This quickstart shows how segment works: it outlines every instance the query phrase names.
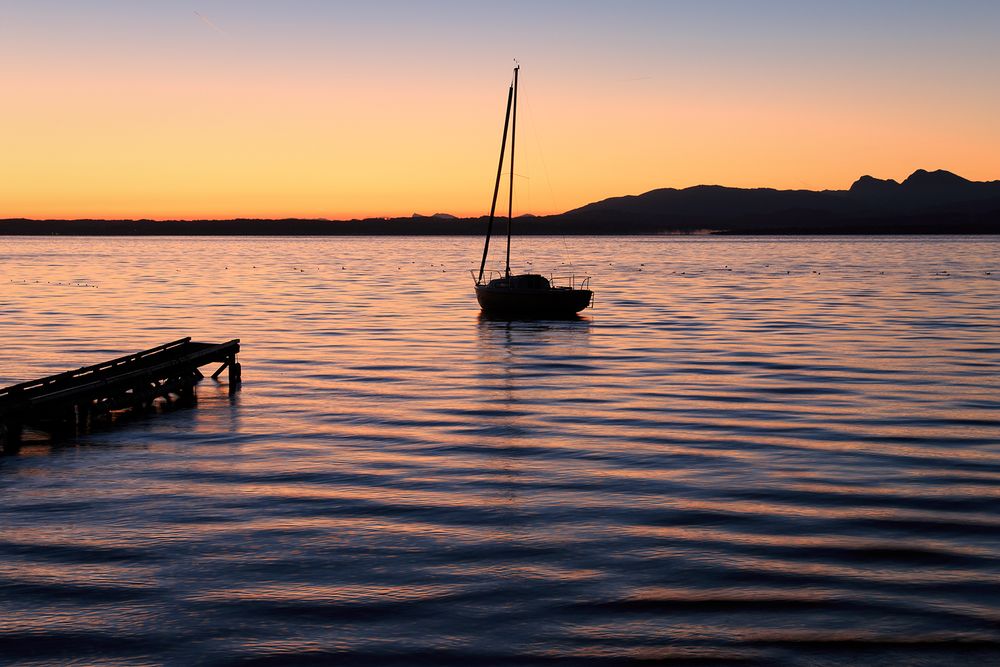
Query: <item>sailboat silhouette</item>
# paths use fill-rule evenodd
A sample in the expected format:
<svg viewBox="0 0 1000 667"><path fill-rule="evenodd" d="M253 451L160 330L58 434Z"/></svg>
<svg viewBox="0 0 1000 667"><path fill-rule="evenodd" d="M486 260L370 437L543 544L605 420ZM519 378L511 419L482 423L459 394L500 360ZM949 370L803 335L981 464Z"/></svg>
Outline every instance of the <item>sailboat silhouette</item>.
<svg viewBox="0 0 1000 667"><path fill-rule="evenodd" d="M591 305L593 300L593 293L589 288L590 277L570 276L558 279L566 281L568 285L554 285L555 278L548 278L539 274L512 275L510 269L510 249L512 224L514 167L519 65L514 66L513 79L509 89L500 155L481 264L478 274L473 273L477 299L485 314L504 317L545 319L572 316ZM510 186L508 200L508 214L505 269L503 273L485 270L493 228L509 129L510 141Z"/></svg>

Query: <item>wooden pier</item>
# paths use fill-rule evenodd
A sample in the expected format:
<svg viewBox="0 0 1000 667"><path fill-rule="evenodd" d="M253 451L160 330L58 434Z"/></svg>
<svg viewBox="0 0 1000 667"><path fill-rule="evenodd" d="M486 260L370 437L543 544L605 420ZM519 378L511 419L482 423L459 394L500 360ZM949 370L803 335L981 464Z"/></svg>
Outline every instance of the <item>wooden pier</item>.
<svg viewBox="0 0 1000 667"><path fill-rule="evenodd" d="M209 364L222 364L212 375L213 380L227 369L230 392L236 391L241 381L241 367L235 358L240 349L238 339L219 344L194 342L188 337L153 348L101 363L0 389L0 453L15 453L19 448L24 427L36 428L54 435L75 433L87 430L93 420L106 419L114 412L126 410L138 411L149 408L155 399L176 397L182 401L192 402L195 384L204 377L199 368Z"/></svg>

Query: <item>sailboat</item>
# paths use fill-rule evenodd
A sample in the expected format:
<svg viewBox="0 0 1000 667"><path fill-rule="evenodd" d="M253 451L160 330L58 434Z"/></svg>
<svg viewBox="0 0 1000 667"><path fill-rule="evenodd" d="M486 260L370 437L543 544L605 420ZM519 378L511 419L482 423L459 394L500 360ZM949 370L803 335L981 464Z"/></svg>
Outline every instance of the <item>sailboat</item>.
<svg viewBox="0 0 1000 667"><path fill-rule="evenodd" d="M518 74L520 65L515 65L507 99L506 112L498 167L482 259L478 275L473 272L477 299L484 314L498 317L541 319L572 317L593 303L593 293L589 288L590 277L569 276L556 278L535 274L511 275L510 254L513 204L514 154L516 130ZM508 200L506 258L504 272L485 270L493 228L508 135L510 129L510 185ZM556 281L567 283L557 285Z"/></svg>

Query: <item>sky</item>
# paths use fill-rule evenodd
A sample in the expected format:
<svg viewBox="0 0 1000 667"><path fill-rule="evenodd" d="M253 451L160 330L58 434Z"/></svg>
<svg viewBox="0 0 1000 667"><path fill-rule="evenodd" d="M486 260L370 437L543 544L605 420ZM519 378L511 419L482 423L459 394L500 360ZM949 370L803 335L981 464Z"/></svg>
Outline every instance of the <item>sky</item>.
<svg viewBox="0 0 1000 667"><path fill-rule="evenodd" d="M489 208L513 59L521 63L514 213L556 213L611 196L699 184L842 190L863 174L900 180L918 168L947 169L976 180L1000 179L1000 85L994 69L1000 61L1000 1L674 1L342 2L314 0L21 1L0 0L0 217L97 218L364 217L438 213L481 215Z"/></svg>

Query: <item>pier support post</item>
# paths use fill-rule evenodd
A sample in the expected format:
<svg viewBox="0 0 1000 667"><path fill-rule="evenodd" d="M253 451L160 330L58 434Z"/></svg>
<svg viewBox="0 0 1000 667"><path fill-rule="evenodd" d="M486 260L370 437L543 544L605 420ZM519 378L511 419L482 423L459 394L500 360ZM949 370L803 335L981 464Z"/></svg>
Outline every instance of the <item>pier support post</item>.
<svg viewBox="0 0 1000 667"><path fill-rule="evenodd" d="M197 375L193 375L182 383L175 392L178 397L177 405L185 407L190 407L195 405L197 401L195 389L195 385L202 376L199 372Z"/></svg>
<svg viewBox="0 0 1000 667"><path fill-rule="evenodd" d="M87 401L76 405L76 430L77 434L82 434L90 432L91 422L91 401Z"/></svg>
<svg viewBox="0 0 1000 667"><path fill-rule="evenodd" d="M0 422L0 454L16 454L20 449L21 441L23 433L23 428L21 424L16 422Z"/></svg>
<svg viewBox="0 0 1000 667"><path fill-rule="evenodd" d="M241 364L237 362L235 356L228 360L229 376L229 390L231 394L236 391L241 383Z"/></svg>

